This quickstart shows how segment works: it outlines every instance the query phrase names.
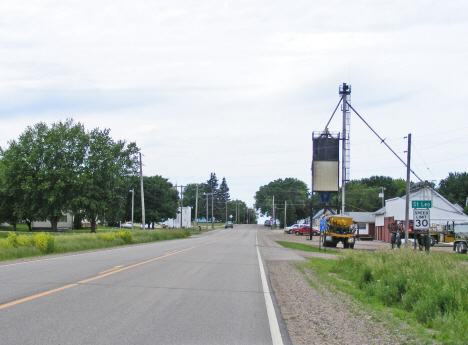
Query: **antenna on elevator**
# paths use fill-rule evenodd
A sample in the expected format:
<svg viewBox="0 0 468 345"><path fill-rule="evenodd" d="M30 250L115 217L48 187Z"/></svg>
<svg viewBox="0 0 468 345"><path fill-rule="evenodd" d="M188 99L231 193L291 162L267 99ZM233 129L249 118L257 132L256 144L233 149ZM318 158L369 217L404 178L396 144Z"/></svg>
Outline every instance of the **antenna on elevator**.
<svg viewBox="0 0 468 345"><path fill-rule="evenodd" d="M345 186L348 181L349 183L350 177L349 171L350 169L350 144L349 140L350 136L350 116L349 105L351 98L351 86L345 83L339 86L339 93L342 98L342 103L341 101L343 115L342 140L342 207L341 214L345 215Z"/></svg>

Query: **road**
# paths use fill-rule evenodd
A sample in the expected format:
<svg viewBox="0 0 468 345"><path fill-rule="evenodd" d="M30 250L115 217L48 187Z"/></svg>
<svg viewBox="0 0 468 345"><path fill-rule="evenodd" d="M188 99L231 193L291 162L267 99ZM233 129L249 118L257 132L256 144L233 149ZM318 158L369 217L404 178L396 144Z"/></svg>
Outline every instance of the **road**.
<svg viewBox="0 0 468 345"><path fill-rule="evenodd" d="M266 245L268 230L256 225L239 225L231 229L221 229L183 239L124 247L0 266L0 338L2 344L207 344L290 344L286 329L270 287L265 260L276 259L302 260L298 255L274 246ZM262 270L266 272L266 279L262 279Z"/></svg>

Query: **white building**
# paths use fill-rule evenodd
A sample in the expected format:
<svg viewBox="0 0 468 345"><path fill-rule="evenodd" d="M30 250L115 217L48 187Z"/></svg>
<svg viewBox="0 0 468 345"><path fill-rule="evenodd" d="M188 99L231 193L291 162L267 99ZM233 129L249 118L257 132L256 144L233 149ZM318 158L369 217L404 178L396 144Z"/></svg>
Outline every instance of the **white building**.
<svg viewBox="0 0 468 345"><path fill-rule="evenodd" d="M67 213L61 217L58 221L57 226L57 230L65 230L72 229L73 225L73 216L69 213ZM51 229L52 226L50 221L48 220L36 220L38 221L33 221L31 225L33 229Z"/></svg>
<svg viewBox="0 0 468 345"><path fill-rule="evenodd" d="M419 200L431 201L430 216L430 221L431 227L441 226L453 222L468 222L468 216L463 211L462 207L456 204L451 203L436 191L428 186L426 186L411 192L409 196L409 219L413 219L413 214L412 201L421 201ZM406 208L406 195L404 196L385 200L385 207L373 213L375 214L376 239L382 240L388 242L390 241L390 234L388 228L388 223L392 221L401 221L405 220Z"/></svg>
<svg viewBox="0 0 468 345"><path fill-rule="evenodd" d="M182 207L182 218L181 215L181 209L179 206L178 210L177 217L174 219L171 218L162 223L167 226L169 228L189 228L192 226L191 217L191 211L192 207L186 206L188 207ZM182 224L181 221L181 217L182 219Z"/></svg>

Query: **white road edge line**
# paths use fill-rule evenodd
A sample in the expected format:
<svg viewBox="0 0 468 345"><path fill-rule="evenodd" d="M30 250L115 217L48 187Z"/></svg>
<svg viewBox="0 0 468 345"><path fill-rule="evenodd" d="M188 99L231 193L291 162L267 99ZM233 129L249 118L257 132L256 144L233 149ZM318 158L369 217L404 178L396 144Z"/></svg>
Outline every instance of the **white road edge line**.
<svg viewBox="0 0 468 345"><path fill-rule="evenodd" d="M273 345L283 345L282 337L281 334L273 303L269 289L259 250L258 243L257 230L256 233L256 241L257 253L259 262L261 278L263 289L267 312L272 340Z"/></svg>

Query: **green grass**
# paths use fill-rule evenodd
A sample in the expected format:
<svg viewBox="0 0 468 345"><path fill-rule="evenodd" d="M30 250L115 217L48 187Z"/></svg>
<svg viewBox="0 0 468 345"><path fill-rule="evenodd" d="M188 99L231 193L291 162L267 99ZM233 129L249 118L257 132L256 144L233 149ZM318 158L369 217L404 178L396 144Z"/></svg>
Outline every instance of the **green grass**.
<svg viewBox="0 0 468 345"><path fill-rule="evenodd" d="M298 243L281 241L276 242L284 247L303 251L317 252L324 253L324 249L323 248L319 250L319 248L314 246L303 244ZM328 250L328 253L340 255L343 254L343 251L334 251Z"/></svg>
<svg viewBox="0 0 468 345"><path fill-rule="evenodd" d="M323 285L330 289L341 291L353 296L366 307L379 312L382 318L389 322L396 317L407 324L409 337L416 337L420 343L432 343L434 340L444 344L468 344L468 270L467 257L448 253L428 253L410 250L386 250L374 252L354 251L344 251L338 260L328 260L312 258L303 266L313 269ZM385 317L391 313L393 318Z"/></svg>
<svg viewBox="0 0 468 345"><path fill-rule="evenodd" d="M52 254L74 252L95 249L107 248L126 245L125 239L118 236L119 231L114 231L115 239L109 240L114 236L101 236L112 232L101 232L91 234L87 229L88 233L73 233L69 232L59 233L48 233L53 236L55 245L54 245ZM0 261L1 261L45 255L34 243L33 238L34 235L29 232L15 232L9 236L7 231L0 238ZM133 230L132 235L131 244L143 243L190 237L190 231L187 229L175 229ZM30 237L29 245L18 245L13 239L19 235Z"/></svg>

